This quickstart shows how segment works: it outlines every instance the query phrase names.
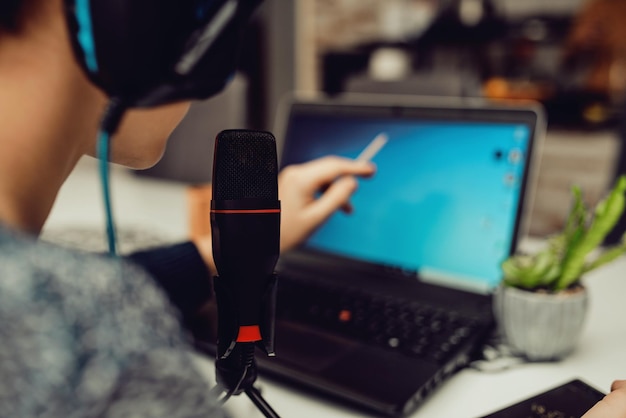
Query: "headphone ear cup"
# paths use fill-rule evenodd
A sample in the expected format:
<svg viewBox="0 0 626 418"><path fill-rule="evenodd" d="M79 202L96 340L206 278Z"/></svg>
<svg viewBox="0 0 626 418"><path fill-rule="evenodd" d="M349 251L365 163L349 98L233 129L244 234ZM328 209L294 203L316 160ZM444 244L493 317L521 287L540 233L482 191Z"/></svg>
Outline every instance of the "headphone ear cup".
<svg viewBox="0 0 626 418"><path fill-rule="evenodd" d="M131 101L143 96L168 78L186 40L198 25L189 19L192 1L188 0L65 0L72 42L79 62L91 80L110 96L122 96Z"/></svg>
<svg viewBox="0 0 626 418"><path fill-rule="evenodd" d="M243 30L250 16L261 0L64 0L71 40L78 60L89 78L109 96L119 98L129 107L143 107L154 106L179 100L204 99L220 91L232 77L236 68L236 54ZM184 71L180 71L177 65L188 57L192 65Z"/></svg>

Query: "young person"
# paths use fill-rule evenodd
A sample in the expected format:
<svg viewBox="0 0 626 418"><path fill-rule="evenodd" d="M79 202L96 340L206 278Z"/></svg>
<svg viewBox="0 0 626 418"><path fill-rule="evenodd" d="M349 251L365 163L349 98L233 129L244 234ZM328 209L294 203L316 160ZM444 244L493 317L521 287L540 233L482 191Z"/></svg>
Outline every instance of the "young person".
<svg viewBox="0 0 626 418"><path fill-rule="evenodd" d="M204 301L186 289L205 289L210 275L215 273L209 238L131 256L145 268L132 263L64 249L36 240L61 186L82 154L94 155L97 126L107 98L85 78L72 56L61 0L1 0L0 5L0 371L0 416L21 417L151 416L168 417L222 416L222 412L208 395L207 383L194 367L190 350L181 332L178 313L189 314ZM327 158L290 168L280 174L279 191L283 209L281 247L284 251L302 240L334 211L346 205L357 184L354 176L372 175L371 165L335 158ZM114 142L111 157L114 162L138 169L153 165L160 158L169 133L184 114L189 104L179 103L155 109L129 111ZM609 396L586 414L585 418L626 417L626 384L616 381ZM320 198L315 198L316 191L330 185Z"/></svg>
<svg viewBox="0 0 626 418"><path fill-rule="evenodd" d="M215 273L210 238L134 254L126 260L66 250L37 240L59 190L81 156L95 154L98 125L108 97L88 80L74 58L61 0L1 0L0 5L0 337L0 416L22 417L147 416L187 417L222 414L208 394L207 383L194 367L178 318L190 316L204 303L209 291L209 278ZM372 175L372 165L331 157L287 169L279 176L280 197L283 205L281 249L285 250L300 242L336 210L346 205L357 184L354 176ZM177 103L154 109L129 110L111 144L110 161L139 170L157 163L162 154L169 134L184 115L189 103ZM327 186L326 191L318 199L315 194Z"/></svg>

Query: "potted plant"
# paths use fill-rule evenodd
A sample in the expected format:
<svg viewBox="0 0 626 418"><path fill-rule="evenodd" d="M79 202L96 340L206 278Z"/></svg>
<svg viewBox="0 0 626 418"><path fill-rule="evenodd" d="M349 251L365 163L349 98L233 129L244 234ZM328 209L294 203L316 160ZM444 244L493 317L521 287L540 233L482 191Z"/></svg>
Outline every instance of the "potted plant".
<svg viewBox="0 0 626 418"><path fill-rule="evenodd" d="M581 189L575 185L572 189L573 203L562 231L548 239L545 247L534 254L514 254L502 263L503 281L494 294L494 312L501 334L512 349L532 361L557 360L562 358L573 350L579 338L587 311L588 293L582 281L587 273L614 260L626 252L626 234L618 245L602 248L606 236L613 229L623 212L626 204L626 176L621 176L611 191L591 210L584 204Z"/></svg>

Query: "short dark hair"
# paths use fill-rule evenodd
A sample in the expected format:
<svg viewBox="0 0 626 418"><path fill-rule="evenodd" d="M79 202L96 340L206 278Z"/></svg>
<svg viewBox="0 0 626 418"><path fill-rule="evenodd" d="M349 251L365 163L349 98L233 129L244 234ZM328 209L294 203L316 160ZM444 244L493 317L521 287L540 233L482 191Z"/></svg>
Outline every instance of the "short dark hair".
<svg viewBox="0 0 626 418"><path fill-rule="evenodd" d="M21 13L24 2L24 0L0 0L0 30L7 30L12 31L17 30L20 22Z"/></svg>

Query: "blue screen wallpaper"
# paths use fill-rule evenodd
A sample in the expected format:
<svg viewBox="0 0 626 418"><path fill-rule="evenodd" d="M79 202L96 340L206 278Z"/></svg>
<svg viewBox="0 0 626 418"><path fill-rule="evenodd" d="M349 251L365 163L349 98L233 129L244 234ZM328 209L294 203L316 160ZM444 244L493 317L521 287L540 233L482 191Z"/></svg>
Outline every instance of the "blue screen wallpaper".
<svg viewBox="0 0 626 418"><path fill-rule="evenodd" d="M351 200L354 210L352 214L336 213L305 243L309 247L409 271L428 271L494 286L501 280L500 263L510 254L531 132L527 125L498 123L422 121L395 119L334 118L328 116L294 115L288 127L282 158L282 166L302 162L326 155L338 155L354 159L380 132L388 135L388 142L373 159L378 171L372 179L359 179L359 187Z"/></svg>

